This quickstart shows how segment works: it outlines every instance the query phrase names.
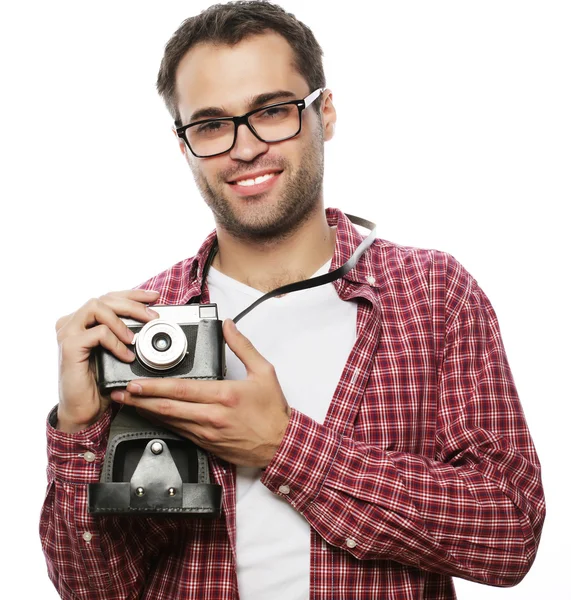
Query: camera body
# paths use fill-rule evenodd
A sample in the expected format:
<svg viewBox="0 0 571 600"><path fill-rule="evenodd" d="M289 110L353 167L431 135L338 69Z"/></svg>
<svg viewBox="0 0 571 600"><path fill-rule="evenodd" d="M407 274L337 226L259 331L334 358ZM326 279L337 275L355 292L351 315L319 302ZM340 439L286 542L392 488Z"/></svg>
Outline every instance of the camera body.
<svg viewBox="0 0 571 600"><path fill-rule="evenodd" d="M147 515L183 515L206 518L215 518L221 515L222 487L210 482L208 456L200 447L170 431L146 420L132 407L124 405L112 421L100 482L88 484L88 510L93 514ZM96 348L94 354L98 385L101 393L107 395L114 389L124 388L129 381L139 378L168 377L209 380L223 379L225 372L225 356L222 326L215 304L176 305L152 306L160 317L147 323L125 318L121 319L136 334L132 345L137 359L130 363L123 362L101 346Z"/></svg>
<svg viewBox="0 0 571 600"><path fill-rule="evenodd" d="M145 324L129 318L122 318L126 325L136 334L132 348L137 358L131 363L122 362L110 352L101 346L96 349L95 356L96 371L99 388L102 394L109 394L113 389L124 388L129 381L140 378L157 377L170 377L200 379L223 379L225 372L224 341L222 331L222 322L218 318L216 304L189 304L177 306L168 305L152 306L160 317Z"/></svg>

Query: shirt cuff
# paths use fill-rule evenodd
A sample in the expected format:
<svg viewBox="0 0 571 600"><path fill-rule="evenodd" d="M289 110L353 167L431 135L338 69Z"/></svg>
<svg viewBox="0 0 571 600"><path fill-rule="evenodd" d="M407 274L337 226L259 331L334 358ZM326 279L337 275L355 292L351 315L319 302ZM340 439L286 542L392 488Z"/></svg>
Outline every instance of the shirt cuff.
<svg viewBox="0 0 571 600"><path fill-rule="evenodd" d="M289 423L280 446L272 460L263 473L261 481L269 490L285 499L299 512L306 510L319 493L333 464L341 443L341 435L313 420L292 407Z"/></svg>
<svg viewBox="0 0 571 600"><path fill-rule="evenodd" d="M89 483L99 481L100 475L105 454L110 426L114 413L112 404L105 412L98 421L87 428L72 434L56 429L57 421L57 404L51 411L47 419L47 443L48 465L47 469L49 481L58 480L70 483Z"/></svg>

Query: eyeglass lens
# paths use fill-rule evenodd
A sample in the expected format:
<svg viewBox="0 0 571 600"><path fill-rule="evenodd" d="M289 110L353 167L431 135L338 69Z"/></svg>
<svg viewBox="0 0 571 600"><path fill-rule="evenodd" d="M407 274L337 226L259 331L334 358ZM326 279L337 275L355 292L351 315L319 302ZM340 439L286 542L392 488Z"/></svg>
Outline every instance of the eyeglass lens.
<svg viewBox="0 0 571 600"><path fill-rule="evenodd" d="M248 121L259 137L266 142L275 142L296 135L300 127L300 114L297 105L292 104L261 109L249 116ZM207 156L225 152L229 150L233 144L236 124L232 121L215 120L192 126L186 130L187 140L194 153L201 156Z"/></svg>

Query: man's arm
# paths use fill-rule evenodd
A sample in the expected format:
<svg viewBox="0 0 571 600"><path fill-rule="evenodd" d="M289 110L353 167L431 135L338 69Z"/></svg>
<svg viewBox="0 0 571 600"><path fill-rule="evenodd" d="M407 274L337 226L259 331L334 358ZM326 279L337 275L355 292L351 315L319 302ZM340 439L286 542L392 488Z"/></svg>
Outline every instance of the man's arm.
<svg viewBox="0 0 571 600"><path fill-rule="evenodd" d="M40 535L50 577L62 598L117 599L138 598L144 584L148 554L154 551L150 537L145 541L141 525L114 517L94 517L87 512L87 484L99 482L113 410L109 398L100 396L90 362L91 349L100 344L120 358L127 361L135 359L126 347L133 336L117 315L131 316L145 322L153 316L147 312L144 302L155 301L159 294L134 290L110 294L96 300L91 300L77 311L58 320L56 327L59 345L59 404L50 414L47 425L48 475L48 488L41 516Z"/></svg>
<svg viewBox="0 0 571 600"><path fill-rule="evenodd" d="M511 376L493 309L477 285L457 263L450 259L445 298L435 298L433 322L425 324L429 331L438 331L439 351L434 365L438 396L426 400L437 404L432 456L390 450L345 436L289 407L272 366L227 319L223 329L226 343L246 367L246 380L203 381L162 378L131 381L124 392L112 392L113 399L133 406L221 458L235 464L265 468L262 483L288 501L328 543L347 551L359 559L386 559L428 570L500 586L515 585L529 569L535 556L544 515L544 504L539 465ZM441 280L441 272L431 278ZM401 426L408 426L404 416Z"/></svg>
<svg viewBox="0 0 571 600"><path fill-rule="evenodd" d="M119 519L112 517L99 518L89 514L87 508L87 484L99 481L112 414L111 408L107 410L99 421L78 433L70 434L55 429L56 409L49 415L47 427L48 449L48 488L41 515L40 534L49 576L58 592L64 600L80 598L98 599L133 599L139 597L145 581L144 554L145 549L137 527L128 527Z"/></svg>
<svg viewBox="0 0 571 600"><path fill-rule="evenodd" d="M294 410L280 447L265 472L261 482L288 501L328 543L343 549L359 559L389 559L424 569L500 586L515 585L525 575L534 560L545 512L539 465L512 379L494 313L486 297L472 280L468 296L446 326L444 356L440 367L438 416L435 454L431 457L388 450L341 435Z"/></svg>

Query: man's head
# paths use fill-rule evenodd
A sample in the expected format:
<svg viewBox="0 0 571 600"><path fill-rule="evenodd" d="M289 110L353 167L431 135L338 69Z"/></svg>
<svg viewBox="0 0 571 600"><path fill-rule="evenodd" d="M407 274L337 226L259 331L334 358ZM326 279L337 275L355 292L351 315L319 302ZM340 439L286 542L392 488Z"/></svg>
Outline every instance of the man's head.
<svg viewBox="0 0 571 600"><path fill-rule="evenodd" d="M239 116L269 104L302 99L325 86L320 47L309 29L279 7L266 2L235 2L211 7L197 16L185 21L167 44L158 79L157 86L178 127L211 118ZM326 90L318 95L311 108L301 111L301 132L293 138L278 142L268 143L259 138L245 125L237 126L235 144L227 153L200 159L192 154L183 139L178 139L201 192L214 215L217 225L237 237L248 239L276 239L294 230L318 209L322 202L323 142L333 135L335 115L330 92ZM222 125L234 128L234 123L205 123L210 131L219 131ZM272 111L262 116L267 121L276 111ZM264 176L253 185L251 179ZM253 117L249 123L255 128Z"/></svg>

